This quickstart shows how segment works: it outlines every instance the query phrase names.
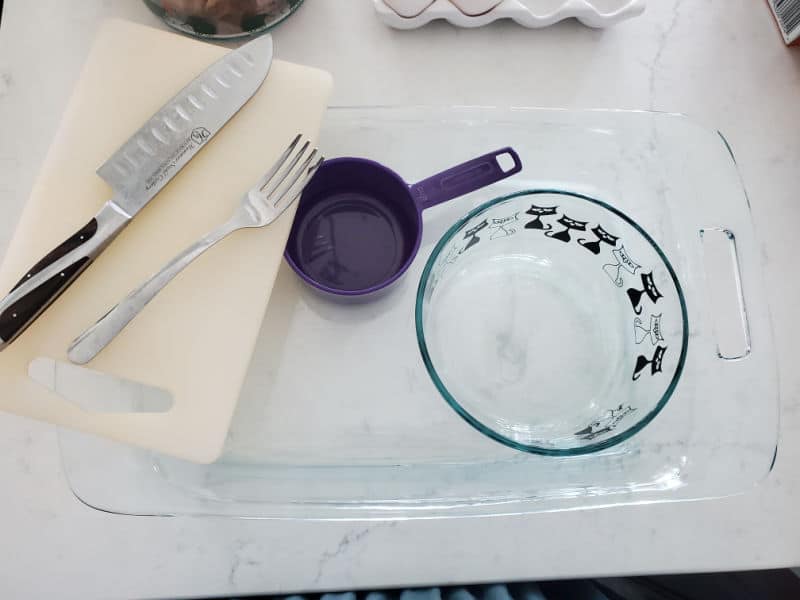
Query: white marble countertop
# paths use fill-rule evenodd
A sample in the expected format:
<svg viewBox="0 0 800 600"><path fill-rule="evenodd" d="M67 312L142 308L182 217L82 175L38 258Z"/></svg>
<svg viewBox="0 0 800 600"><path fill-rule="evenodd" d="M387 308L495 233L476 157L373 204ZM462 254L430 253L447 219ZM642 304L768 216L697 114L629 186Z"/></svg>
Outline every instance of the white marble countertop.
<svg viewBox="0 0 800 600"><path fill-rule="evenodd" d="M0 594L5 598L68 598L165 597L632 574L765 568L800 565L800 369L796 369L800 324L792 308L800 299L792 232L800 216L797 191L800 156L800 51L785 48L765 4L751 0L652 0L644 16L601 32L568 22L537 32L503 22L478 30L460 30L441 23L406 32L391 31L376 20L370 0L311 0L275 33L279 57L328 69L337 80L333 104L458 104L638 108L682 112L725 133L735 151L752 204L769 292L782 380L781 440L776 467L766 482L749 492L729 499L492 518L362 523L229 520L210 518L152 518L112 516L86 507L73 497L62 474L54 427L0 414L0 532ZM140 2L132 0L86 0L82 2L6 0L0 33L0 247L4 249L46 151L99 21L108 15L160 25Z"/></svg>

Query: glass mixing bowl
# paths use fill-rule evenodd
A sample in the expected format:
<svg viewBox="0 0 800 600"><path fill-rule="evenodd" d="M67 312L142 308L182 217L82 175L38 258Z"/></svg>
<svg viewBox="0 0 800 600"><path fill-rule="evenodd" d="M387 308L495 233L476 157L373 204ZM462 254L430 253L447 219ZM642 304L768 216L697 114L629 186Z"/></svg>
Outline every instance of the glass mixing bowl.
<svg viewBox="0 0 800 600"><path fill-rule="evenodd" d="M653 239L634 220L604 202L580 194L553 190L530 190L495 199L475 209L450 228L435 247L423 271L416 298L416 330L421 354L432 380L447 402L470 424L489 437L520 450L547 455L576 455L601 450L627 439L648 424L666 404L679 381L687 353L688 327L684 295L671 264Z"/></svg>

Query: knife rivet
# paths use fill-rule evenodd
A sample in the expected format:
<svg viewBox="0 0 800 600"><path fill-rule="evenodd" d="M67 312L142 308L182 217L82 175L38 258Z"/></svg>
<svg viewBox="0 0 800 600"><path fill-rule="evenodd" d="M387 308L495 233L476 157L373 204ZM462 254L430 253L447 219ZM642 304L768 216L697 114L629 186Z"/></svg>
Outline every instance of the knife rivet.
<svg viewBox="0 0 800 600"><path fill-rule="evenodd" d="M12 318L17 318L17 313L15 312L16 313L12 313Z"/></svg>
<svg viewBox="0 0 800 600"><path fill-rule="evenodd" d="M82 241L84 240L84 236L82 234L79 239Z"/></svg>
<svg viewBox="0 0 800 600"><path fill-rule="evenodd" d="M60 272L60 276L63 277L66 275L62 272L61 274Z"/></svg>

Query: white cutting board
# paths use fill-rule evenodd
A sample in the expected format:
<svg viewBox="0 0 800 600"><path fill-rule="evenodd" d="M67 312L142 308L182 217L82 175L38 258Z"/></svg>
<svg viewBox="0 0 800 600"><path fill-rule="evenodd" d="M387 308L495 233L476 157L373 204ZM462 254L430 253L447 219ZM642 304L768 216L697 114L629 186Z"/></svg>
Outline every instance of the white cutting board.
<svg viewBox="0 0 800 600"><path fill-rule="evenodd" d="M102 402L87 411L28 377L30 361L42 356L65 362L68 342L176 253L230 216L242 196L272 164L295 134L302 131L315 141L333 82L326 72L275 60L266 80L254 97L131 223L112 244L34 324L0 355L0 409L104 436L197 462L213 462L221 451L280 262L294 213L292 208L268 228L237 232L200 258L169 285L88 368L165 390L172 394L173 404L169 412L106 412ZM33 263L87 222L112 194L108 186L94 172L137 128L188 82L228 50L223 48L114 19L102 25L0 270L0 291L8 291ZM113 411L115 398L109 393L107 409Z"/></svg>

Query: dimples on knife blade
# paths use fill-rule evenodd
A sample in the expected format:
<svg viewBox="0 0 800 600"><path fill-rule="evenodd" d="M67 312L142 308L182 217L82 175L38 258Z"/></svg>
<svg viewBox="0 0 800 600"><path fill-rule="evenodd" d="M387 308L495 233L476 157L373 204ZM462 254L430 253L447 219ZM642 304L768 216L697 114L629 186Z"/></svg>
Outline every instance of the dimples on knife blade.
<svg viewBox="0 0 800 600"><path fill-rule="evenodd" d="M257 91L267 74L271 64L272 42L268 35L226 55L183 89L127 141L96 171L120 196L114 202L130 216L141 210L200 149L247 101Z"/></svg>

